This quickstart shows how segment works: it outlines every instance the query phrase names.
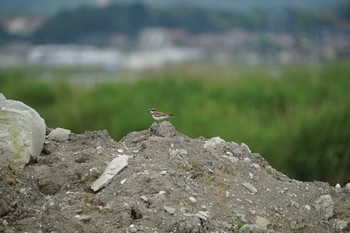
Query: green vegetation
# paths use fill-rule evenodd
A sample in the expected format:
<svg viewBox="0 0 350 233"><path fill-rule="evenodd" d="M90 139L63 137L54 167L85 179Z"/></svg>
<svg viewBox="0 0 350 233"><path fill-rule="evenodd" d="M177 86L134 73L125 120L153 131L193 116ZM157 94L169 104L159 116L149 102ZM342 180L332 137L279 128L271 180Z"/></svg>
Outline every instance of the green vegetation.
<svg viewBox="0 0 350 233"><path fill-rule="evenodd" d="M349 182L350 168L350 70L347 61L319 66L298 65L300 66L239 68L199 66L191 65L175 69L169 69L155 73L144 73L135 81L99 83L87 86L68 83L70 73L75 72L94 74L94 70L83 71L26 69L13 71L14 70L0 71L0 82L1 90L7 98L20 100L36 109L43 117L50 128L61 127L68 128L77 133L87 130L107 129L114 139L119 140L129 132L147 129L154 122L147 111L151 107L177 115L169 120L175 125L177 130L193 137L203 136L208 137L219 136L228 141L243 142L249 145L253 152L259 152L276 168L295 178L305 180L324 180L332 184ZM50 82L40 77L52 77Z"/></svg>

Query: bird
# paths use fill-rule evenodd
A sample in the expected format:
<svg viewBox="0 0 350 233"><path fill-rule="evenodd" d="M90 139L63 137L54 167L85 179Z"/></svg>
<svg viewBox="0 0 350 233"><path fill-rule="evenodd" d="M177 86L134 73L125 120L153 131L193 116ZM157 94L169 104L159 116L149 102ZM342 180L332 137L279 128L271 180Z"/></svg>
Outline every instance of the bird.
<svg viewBox="0 0 350 233"><path fill-rule="evenodd" d="M149 108L149 111L151 114L154 120L155 119L157 121L161 121L169 117L174 116L174 114L169 114L157 111L156 110L155 108L151 108L150 110Z"/></svg>

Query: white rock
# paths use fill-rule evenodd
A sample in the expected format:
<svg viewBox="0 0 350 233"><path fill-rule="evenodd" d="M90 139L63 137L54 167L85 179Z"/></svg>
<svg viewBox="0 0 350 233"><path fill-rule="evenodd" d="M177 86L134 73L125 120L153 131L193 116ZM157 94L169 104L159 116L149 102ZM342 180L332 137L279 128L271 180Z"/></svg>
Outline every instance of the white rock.
<svg viewBox="0 0 350 233"><path fill-rule="evenodd" d="M20 166L27 164L31 158L35 158L40 155L45 140L46 128L45 122L35 110L21 102L12 100L7 100L1 93L0 100L0 148L1 156L6 156L13 159Z"/></svg>
<svg viewBox="0 0 350 233"><path fill-rule="evenodd" d="M103 188L110 183L110 182L116 174L117 174L124 168L128 165L128 156L126 155L122 155L118 157L117 157L110 162L107 166L105 170L101 176L92 184L91 188L93 191L97 191Z"/></svg>
<svg viewBox="0 0 350 233"><path fill-rule="evenodd" d="M204 147L206 149L215 149L217 146L218 145L225 142L224 140L219 137L214 137L205 142Z"/></svg>
<svg viewBox="0 0 350 233"><path fill-rule="evenodd" d="M340 189L341 187L339 183L338 182L335 186L336 189Z"/></svg>
<svg viewBox="0 0 350 233"><path fill-rule="evenodd" d="M315 206L316 212L320 215L323 220L327 220L333 216L334 203L332 197L329 195L322 195L316 202Z"/></svg>
<svg viewBox="0 0 350 233"><path fill-rule="evenodd" d="M172 215L175 214L176 210L175 208L167 206L164 206L164 210L167 212Z"/></svg>
<svg viewBox="0 0 350 233"><path fill-rule="evenodd" d="M196 203L197 200L193 197L190 197L189 199L192 203Z"/></svg>
<svg viewBox="0 0 350 233"><path fill-rule="evenodd" d="M257 189L251 184L247 182L241 184L252 193L254 194L257 193Z"/></svg>
<svg viewBox="0 0 350 233"><path fill-rule="evenodd" d="M56 128L49 133L48 138L50 140L58 142L63 142L68 140L70 135L71 131L66 129L60 128Z"/></svg>

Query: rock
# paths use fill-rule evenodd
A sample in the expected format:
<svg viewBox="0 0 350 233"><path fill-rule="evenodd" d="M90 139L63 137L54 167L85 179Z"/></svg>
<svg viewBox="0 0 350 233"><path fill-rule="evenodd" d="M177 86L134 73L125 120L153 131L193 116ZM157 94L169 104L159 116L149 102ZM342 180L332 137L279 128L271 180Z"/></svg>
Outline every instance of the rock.
<svg viewBox="0 0 350 233"><path fill-rule="evenodd" d="M76 215L75 218L76 216L77 220L84 222L90 221L92 217L88 215Z"/></svg>
<svg viewBox="0 0 350 233"><path fill-rule="evenodd" d="M205 221L207 220L209 216L208 213L208 212L203 211L199 211L199 212L195 214L195 216Z"/></svg>
<svg viewBox="0 0 350 233"><path fill-rule="evenodd" d="M205 142L204 147L205 149L212 150L217 148L217 146L225 142L224 140L219 137L214 137Z"/></svg>
<svg viewBox="0 0 350 233"><path fill-rule="evenodd" d="M347 183L345 186L345 187L349 192L350 190L350 183Z"/></svg>
<svg viewBox="0 0 350 233"><path fill-rule="evenodd" d="M304 224L303 219L299 218L298 219L294 219L290 220L289 224L290 228L294 230L298 230L304 227Z"/></svg>
<svg viewBox="0 0 350 233"><path fill-rule="evenodd" d="M71 131L66 129L60 128L56 128L49 133L48 138L50 140L58 142L63 142L68 140L70 135Z"/></svg>
<svg viewBox="0 0 350 233"><path fill-rule="evenodd" d="M267 228L271 223L268 219L258 216L257 215L255 222L255 224L260 226L263 227Z"/></svg>
<svg viewBox="0 0 350 233"><path fill-rule="evenodd" d="M323 195L316 201L315 208L316 208L316 212L320 215L323 220L327 220L333 216L334 203L332 197L329 195Z"/></svg>
<svg viewBox="0 0 350 233"><path fill-rule="evenodd" d="M196 203L197 201L194 197L190 197L189 199L192 203Z"/></svg>
<svg viewBox="0 0 350 233"><path fill-rule="evenodd" d="M252 193L254 194L257 193L257 189L252 185L248 182L243 183L241 184Z"/></svg>
<svg viewBox="0 0 350 233"><path fill-rule="evenodd" d="M247 224L243 226L239 229L239 231L237 232L242 233L275 233L275 231L274 230L265 228L258 225L252 224Z"/></svg>
<svg viewBox="0 0 350 233"><path fill-rule="evenodd" d="M176 210L175 208L167 206L164 206L164 210L167 212L172 215L175 214Z"/></svg>
<svg viewBox="0 0 350 233"><path fill-rule="evenodd" d="M335 222L333 224L333 228L334 228L336 232L343 232L341 231L346 232L343 230L348 230L347 228L349 223L348 221L342 220L335 220Z"/></svg>
<svg viewBox="0 0 350 233"><path fill-rule="evenodd" d="M9 205L4 201L0 199L0 217L6 215L11 209Z"/></svg>
<svg viewBox="0 0 350 233"><path fill-rule="evenodd" d="M152 124L152 125L149 130L151 133L157 136L163 137L167 138L175 136L176 132L175 128L171 123L167 121L164 121L158 124L156 123Z"/></svg>
<svg viewBox="0 0 350 233"><path fill-rule="evenodd" d="M27 164L31 159L35 160L41 153L45 139L46 129L45 122L35 110L21 102L12 100L8 100L1 94L0 103L0 155L12 158L20 166Z"/></svg>
<svg viewBox="0 0 350 233"><path fill-rule="evenodd" d="M103 188L110 183L110 182L116 174L117 174L124 168L128 165L128 156L126 155L122 155L114 159L110 162L101 176L92 184L91 189L96 192L97 191Z"/></svg>

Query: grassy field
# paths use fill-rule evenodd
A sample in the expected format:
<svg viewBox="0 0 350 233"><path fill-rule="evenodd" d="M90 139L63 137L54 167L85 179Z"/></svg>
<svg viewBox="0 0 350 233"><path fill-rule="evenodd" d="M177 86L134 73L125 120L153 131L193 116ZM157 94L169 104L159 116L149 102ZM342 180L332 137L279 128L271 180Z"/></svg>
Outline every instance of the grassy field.
<svg viewBox="0 0 350 233"><path fill-rule="evenodd" d="M350 65L346 61L319 66L299 65L280 67L228 67L197 65L189 65L179 68L170 68L157 72L145 72L141 74L121 74L105 73L109 78L98 83L102 71L93 70L31 69L4 70L0 72L0 90L7 98L19 100L36 109L51 128L59 127L68 128L77 133L89 130L107 129L115 140L119 140L129 132L147 129L154 122L147 111L151 107L177 115L171 121L177 130L192 137L204 136L208 138L215 136L219 136L227 141L244 142L255 152L262 154L272 166L294 178L305 180L323 180L333 184L350 182ZM75 84L71 82L72 73L81 77L96 77L96 83L87 85Z"/></svg>

